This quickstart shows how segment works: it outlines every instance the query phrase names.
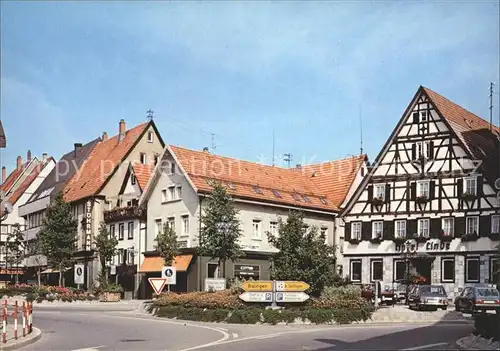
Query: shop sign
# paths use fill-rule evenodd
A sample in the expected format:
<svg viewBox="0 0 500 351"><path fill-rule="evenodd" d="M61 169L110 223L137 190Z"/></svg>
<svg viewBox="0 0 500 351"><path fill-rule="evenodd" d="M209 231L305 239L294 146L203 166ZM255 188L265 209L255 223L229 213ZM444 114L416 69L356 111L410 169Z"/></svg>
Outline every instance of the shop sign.
<svg viewBox="0 0 500 351"><path fill-rule="evenodd" d="M260 275L260 266L258 265L247 265L235 264L234 267L234 276L242 276L255 277L259 277Z"/></svg>
<svg viewBox="0 0 500 351"><path fill-rule="evenodd" d="M402 253L413 253L418 251L423 252L448 251L450 250L450 242L432 241L428 241L424 243L419 247L419 243L414 242L408 241L404 244L396 244L395 248L397 252Z"/></svg>
<svg viewBox="0 0 500 351"><path fill-rule="evenodd" d="M86 240L85 244L86 248L86 251L90 251L91 247L92 235L92 201L88 200L85 205L85 230Z"/></svg>

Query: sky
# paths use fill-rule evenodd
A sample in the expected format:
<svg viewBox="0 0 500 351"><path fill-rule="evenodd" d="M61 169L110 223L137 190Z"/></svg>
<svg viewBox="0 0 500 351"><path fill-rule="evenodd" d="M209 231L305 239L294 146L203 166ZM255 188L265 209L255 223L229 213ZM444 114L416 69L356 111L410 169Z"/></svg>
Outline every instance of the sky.
<svg viewBox="0 0 500 351"><path fill-rule="evenodd" d="M254 1L150 1L1 2L1 118L7 137L7 148L0 151L1 163L11 170L19 154L25 159L28 148L37 156L46 153L58 159L78 142L85 143L106 133L116 135L121 117L131 127L145 121L148 108L154 111L154 119L165 142L194 149L214 146L217 154L270 164L273 156L273 133L276 164L285 166L281 155L292 153L292 166L342 158L360 153L360 125L363 129L363 148L371 160L375 158L420 85L428 87L487 119L489 111L488 83L494 81L498 92L500 58L499 1L284 1L276 2ZM497 121L500 102L495 92L495 117Z"/></svg>

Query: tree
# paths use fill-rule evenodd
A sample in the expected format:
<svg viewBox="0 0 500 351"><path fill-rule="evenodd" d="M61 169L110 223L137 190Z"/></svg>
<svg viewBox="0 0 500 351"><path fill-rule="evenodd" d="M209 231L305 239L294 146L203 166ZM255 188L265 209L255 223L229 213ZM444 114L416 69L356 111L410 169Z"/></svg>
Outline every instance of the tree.
<svg viewBox="0 0 500 351"><path fill-rule="evenodd" d="M43 220L41 229L38 235L40 240L41 249L42 253L46 256L49 264L59 270L59 286L63 285L63 271L72 264L72 258L76 249L75 245L77 238L77 221L74 217L71 205L65 202L61 193L55 198L53 203L47 208L46 215Z"/></svg>
<svg viewBox="0 0 500 351"><path fill-rule="evenodd" d="M95 244L96 250L98 254L101 266L101 273L100 277L101 283L108 284L107 262L111 261L116 254L117 250L118 241L115 236L111 236L106 225L103 221L100 225L98 234L95 238Z"/></svg>
<svg viewBox="0 0 500 351"><path fill-rule="evenodd" d="M175 257L178 253L177 236L174 229L166 223L165 223L163 227L163 232L158 233L156 240L157 240L157 245L160 255L164 260L165 266L171 266Z"/></svg>
<svg viewBox="0 0 500 351"><path fill-rule="evenodd" d="M305 281L311 286L310 291L312 295L318 296L325 287L334 284L337 279L334 268L335 262L335 247L326 244L324 234L319 234L316 226L308 229L303 220L303 213L291 210L285 222L279 218L279 235L275 237L272 233L267 233L269 242L279 251L271 258L271 278L282 280L294 280Z"/></svg>
<svg viewBox="0 0 500 351"><path fill-rule="evenodd" d="M233 201L222 184L216 181L211 181L212 190L211 194L206 198L201 217L200 242L199 251L201 255L209 256L212 259L217 259L220 268L222 264L222 277L225 278L225 262L229 260L234 261L243 255L239 242L239 238L243 235L240 226L240 222L237 217L239 212L235 207Z"/></svg>
<svg viewBox="0 0 500 351"><path fill-rule="evenodd" d="M15 280L17 284L19 275L17 271L18 267L23 261L25 256L24 245L24 237L20 229L20 224L17 223L12 226L12 231L8 235L6 239L6 268L8 263L12 269L14 266L16 269Z"/></svg>

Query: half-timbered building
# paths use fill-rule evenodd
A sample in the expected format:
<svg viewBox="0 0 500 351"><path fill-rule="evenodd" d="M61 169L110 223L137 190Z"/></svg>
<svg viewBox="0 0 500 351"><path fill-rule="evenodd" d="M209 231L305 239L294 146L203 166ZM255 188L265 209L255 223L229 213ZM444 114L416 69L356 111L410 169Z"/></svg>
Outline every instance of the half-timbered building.
<svg viewBox="0 0 500 351"><path fill-rule="evenodd" d="M499 134L500 129L429 89L420 87L367 174L341 214L345 231L344 264L352 281L366 284L378 279L388 284L398 280L415 279L432 284L442 284L451 298L462 288L470 284L498 281L497 273L500 261L494 254L499 241L499 199L494 185L500 174Z"/></svg>

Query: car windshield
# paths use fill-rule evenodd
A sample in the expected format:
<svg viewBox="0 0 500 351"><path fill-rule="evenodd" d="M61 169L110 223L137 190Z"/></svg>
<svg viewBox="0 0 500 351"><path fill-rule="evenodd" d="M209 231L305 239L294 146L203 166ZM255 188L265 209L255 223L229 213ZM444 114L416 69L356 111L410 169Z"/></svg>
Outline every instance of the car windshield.
<svg viewBox="0 0 500 351"><path fill-rule="evenodd" d="M499 294L498 290L491 288L478 288L477 291L478 296L486 297L487 296L493 296L498 297L499 295Z"/></svg>
<svg viewBox="0 0 500 351"><path fill-rule="evenodd" d="M441 286L422 286L421 289L421 293L426 294L440 294L444 295L445 293L444 288Z"/></svg>

